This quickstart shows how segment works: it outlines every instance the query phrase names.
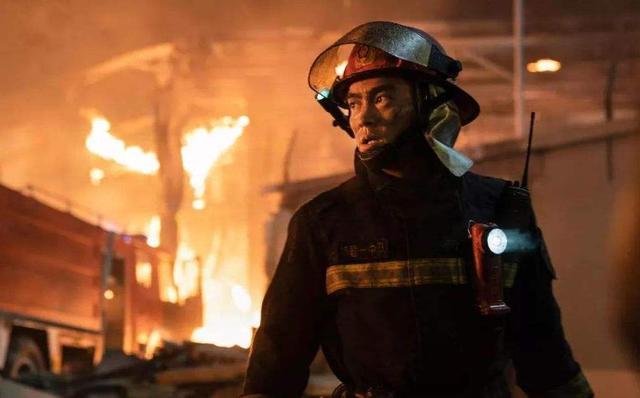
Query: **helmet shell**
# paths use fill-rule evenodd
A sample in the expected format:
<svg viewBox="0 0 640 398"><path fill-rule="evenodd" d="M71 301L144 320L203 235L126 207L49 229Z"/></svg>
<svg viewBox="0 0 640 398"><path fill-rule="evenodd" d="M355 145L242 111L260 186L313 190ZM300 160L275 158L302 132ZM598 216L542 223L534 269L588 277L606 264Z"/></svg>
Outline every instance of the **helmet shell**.
<svg viewBox="0 0 640 398"><path fill-rule="evenodd" d="M462 125L467 124L479 115L479 106L473 97L457 86L450 80L455 79L462 68L460 62L448 56L441 45L430 35L418 29L387 21L377 21L363 24L350 31L321 53L312 64L308 76L309 86L320 96L329 97L340 106L346 108L344 97L349 86L353 82L378 75L401 73L407 75L416 80L423 80L442 87L459 109Z"/></svg>

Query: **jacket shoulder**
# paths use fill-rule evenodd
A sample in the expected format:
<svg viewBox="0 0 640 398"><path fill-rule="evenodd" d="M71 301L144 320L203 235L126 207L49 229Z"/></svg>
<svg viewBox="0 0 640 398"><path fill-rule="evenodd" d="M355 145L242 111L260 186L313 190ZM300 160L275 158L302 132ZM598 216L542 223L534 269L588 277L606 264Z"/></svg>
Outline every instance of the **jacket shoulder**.
<svg viewBox="0 0 640 398"><path fill-rule="evenodd" d="M506 180L477 174L468 171L463 177L463 181L465 202L467 203L471 218L477 221L482 220L491 220L495 218L498 210L505 187L510 183Z"/></svg>
<svg viewBox="0 0 640 398"><path fill-rule="evenodd" d="M344 207L353 197L355 193L362 193L362 189L361 182L354 176L337 186L321 193L305 203L295 212L295 215L304 215L314 217L320 217L328 212Z"/></svg>
<svg viewBox="0 0 640 398"><path fill-rule="evenodd" d="M467 172L463 177L463 182L468 189L477 194L484 194L493 197L499 197L502 193L505 187L511 183L509 181L499 178L477 174L472 172Z"/></svg>

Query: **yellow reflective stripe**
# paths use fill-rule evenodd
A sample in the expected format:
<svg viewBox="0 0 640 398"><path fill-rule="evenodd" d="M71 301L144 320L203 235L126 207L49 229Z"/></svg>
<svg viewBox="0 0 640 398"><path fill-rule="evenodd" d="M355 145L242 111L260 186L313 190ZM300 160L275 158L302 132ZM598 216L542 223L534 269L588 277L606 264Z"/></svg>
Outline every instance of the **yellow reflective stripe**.
<svg viewBox="0 0 640 398"><path fill-rule="evenodd" d="M326 288L328 294L347 288L372 288L395 287L406 287L412 285L445 284L461 285L468 283L463 258L425 258L408 260L357 264L335 265L328 267L326 274ZM505 287L512 287L517 270L517 263L506 263L502 265L504 269L503 279Z"/></svg>
<svg viewBox="0 0 640 398"><path fill-rule="evenodd" d="M503 277L504 287L510 288L513 287L515 280L518 268L518 263L503 263Z"/></svg>

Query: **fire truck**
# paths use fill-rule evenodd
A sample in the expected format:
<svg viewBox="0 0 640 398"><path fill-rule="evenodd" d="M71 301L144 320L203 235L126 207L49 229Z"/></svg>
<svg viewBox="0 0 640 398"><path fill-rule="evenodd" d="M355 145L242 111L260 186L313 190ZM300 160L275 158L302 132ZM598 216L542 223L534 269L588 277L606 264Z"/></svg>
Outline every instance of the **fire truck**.
<svg viewBox="0 0 640 398"><path fill-rule="evenodd" d="M162 328L166 304L160 300L159 270L170 262L169 256L161 250L147 246L145 237L113 232L83 220L68 211L61 211L38 200L28 193L22 193L0 185L0 366L5 377L17 378L26 373L46 370L60 374L71 373L96 363L106 349L122 350L127 353L142 353L148 350Z"/></svg>

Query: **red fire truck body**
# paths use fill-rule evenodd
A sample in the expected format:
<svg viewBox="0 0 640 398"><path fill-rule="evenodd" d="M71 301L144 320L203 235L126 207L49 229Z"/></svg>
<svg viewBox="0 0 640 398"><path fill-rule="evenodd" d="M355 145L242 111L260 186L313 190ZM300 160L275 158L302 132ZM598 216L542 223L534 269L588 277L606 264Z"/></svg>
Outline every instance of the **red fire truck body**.
<svg viewBox="0 0 640 398"><path fill-rule="evenodd" d="M61 211L19 192L0 185L0 364L6 376L17 377L22 373L46 369L56 373L71 372L78 367L98 361L106 347L133 353L144 351L146 342L153 331L161 328L163 321L163 304L160 299L158 271L161 264L169 261L168 255L147 245L144 237L114 233L80 219L69 212Z"/></svg>

